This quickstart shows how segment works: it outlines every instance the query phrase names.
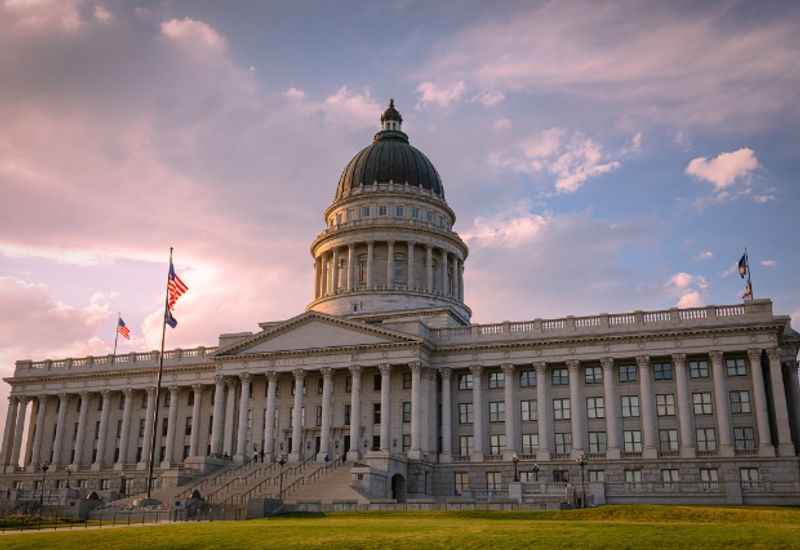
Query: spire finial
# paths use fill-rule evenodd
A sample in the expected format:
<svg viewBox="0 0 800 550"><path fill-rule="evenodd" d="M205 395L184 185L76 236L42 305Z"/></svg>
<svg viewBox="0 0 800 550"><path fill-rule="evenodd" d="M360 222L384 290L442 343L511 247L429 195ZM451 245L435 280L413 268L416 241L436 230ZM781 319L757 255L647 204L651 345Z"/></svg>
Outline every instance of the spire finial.
<svg viewBox="0 0 800 550"><path fill-rule="evenodd" d="M394 108L394 99L392 98L390 98L389 107Z"/></svg>

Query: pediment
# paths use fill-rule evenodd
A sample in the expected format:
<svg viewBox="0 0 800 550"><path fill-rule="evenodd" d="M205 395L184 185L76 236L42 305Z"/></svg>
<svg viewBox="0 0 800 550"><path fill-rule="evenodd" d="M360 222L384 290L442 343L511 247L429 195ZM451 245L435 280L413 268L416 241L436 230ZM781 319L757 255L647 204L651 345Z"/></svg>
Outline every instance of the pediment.
<svg viewBox="0 0 800 550"><path fill-rule="evenodd" d="M349 321L320 314L316 312L309 312L283 323L273 326L252 337L216 352L217 356L242 355L348 347L417 342L421 340L417 337L375 327L359 322Z"/></svg>

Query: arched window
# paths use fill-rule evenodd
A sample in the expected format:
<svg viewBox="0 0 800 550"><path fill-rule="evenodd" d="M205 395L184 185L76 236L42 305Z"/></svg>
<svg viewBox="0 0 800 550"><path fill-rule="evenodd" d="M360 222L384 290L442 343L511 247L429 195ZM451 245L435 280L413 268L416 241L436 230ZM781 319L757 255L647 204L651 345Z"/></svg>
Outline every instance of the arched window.
<svg viewBox="0 0 800 550"><path fill-rule="evenodd" d="M454 296L454 285L455 275L453 265L448 264L448 272L447 274L448 282L447 286L448 292L446 293L450 296Z"/></svg>

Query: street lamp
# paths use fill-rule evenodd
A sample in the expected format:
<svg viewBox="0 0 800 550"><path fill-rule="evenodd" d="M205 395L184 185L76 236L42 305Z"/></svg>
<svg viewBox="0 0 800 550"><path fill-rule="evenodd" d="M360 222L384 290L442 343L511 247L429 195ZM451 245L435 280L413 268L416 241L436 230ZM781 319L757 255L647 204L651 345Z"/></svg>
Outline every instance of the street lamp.
<svg viewBox="0 0 800 550"><path fill-rule="evenodd" d="M585 454L582 453L575 459L580 467L581 475L581 494L580 507L583 508L585 507L585 484L584 471L587 461Z"/></svg>
<svg viewBox="0 0 800 550"><path fill-rule="evenodd" d="M520 460L518 455L515 452L512 457L512 461L514 468L514 482L519 482L519 479L518 464Z"/></svg>
<svg viewBox="0 0 800 550"><path fill-rule="evenodd" d="M534 463L532 467L532 471L534 475L534 480L538 482L539 481L538 476L539 470L540 472L540 467L538 463Z"/></svg>
<svg viewBox="0 0 800 550"><path fill-rule="evenodd" d="M280 467L279 484L279 500L283 501L282 500L283 496L283 487L284 471L284 467L287 462L285 455L281 455L280 459L279 459L278 463Z"/></svg>
<svg viewBox="0 0 800 550"><path fill-rule="evenodd" d="M45 463L40 466L42 473L42 483L40 495L40 508L43 507L44 499L44 495L46 480L46 473L48 469L48 465Z"/></svg>
<svg viewBox="0 0 800 550"><path fill-rule="evenodd" d="M125 495L126 497L126 479L123 473L120 476L120 496L124 497Z"/></svg>

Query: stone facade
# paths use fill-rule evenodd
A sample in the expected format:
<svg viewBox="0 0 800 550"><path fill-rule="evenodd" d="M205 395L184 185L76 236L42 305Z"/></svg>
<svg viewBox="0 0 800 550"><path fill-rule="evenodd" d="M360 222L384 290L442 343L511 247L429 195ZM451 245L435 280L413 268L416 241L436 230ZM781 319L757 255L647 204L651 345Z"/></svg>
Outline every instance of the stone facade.
<svg viewBox="0 0 800 550"><path fill-rule="evenodd" d="M39 361L18 361L13 375L0 456L0 487L9 491L34 489L48 464L47 483L112 493L125 483L125 493L142 489L152 433L156 432L157 473L163 483L177 483L188 475L257 456L271 462L285 456L290 463L341 459L354 463L363 491L375 499L407 496L421 498L493 498L543 482L598 485L609 502L743 502L800 504L800 474L796 453L800 439L800 389L796 359L800 340L788 317L773 314L771 300L756 300L742 304L473 325L464 298L463 269L469 250L452 228L455 217L442 195L391 181L366 184L338 197L324 215L328 228L315 239L311 249L315 264L313 299L306 312L286 321L263 323L257 332L222 334L217 347L165 351L163 387L157 398L154 384L159 352ZM384 131L400 132L400 120L384 121Z"/></svg>

